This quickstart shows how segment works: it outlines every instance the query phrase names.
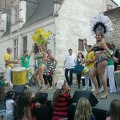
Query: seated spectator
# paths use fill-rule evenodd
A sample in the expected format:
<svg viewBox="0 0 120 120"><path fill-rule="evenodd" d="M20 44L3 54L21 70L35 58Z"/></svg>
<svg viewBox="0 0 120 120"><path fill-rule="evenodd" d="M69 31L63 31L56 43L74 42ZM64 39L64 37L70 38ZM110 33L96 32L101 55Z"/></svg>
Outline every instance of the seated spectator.
<svg viewBox="0 0 120 120"><path fill-rule="evenodd" d="M51 120L50 116L50 112L46 104L48 95L47 93L39 93L39 94L36 99L37 102L40 103L40 106L37 106L36 109L36 119L39 120Z"/></svg>
<svg viewBox="0 0 120 120"><path fill-rule="evenodd" d="M70 89L66 81L62 80L59 80L57 83L56 88L57 86L57 89L54 94L53 99L53 107L54 105L53 110L53 115L52 120L59 120L66 119L67 120L68 118L68 109L71 98L70 93Z"/></svg>
<svg viewBox="0 0 120 120"><path fill-rule="evenodd" d="M13 112L14 108L14 105L16 105L14 101L13 102L14 92L12 91L8 91L5 96L6 100L6 112L3 118L3 120L14 120Z"/></svg>
<svg viewBox="0 0 120 120"><path fill-rule="evenodd" d="M93 115L91 106L89 101L85 98L80 98L78 102L77 107L75 114L75 118L74 116L75 120L96 120L94 116Z"/></svg>
<svg viewBox="0 0 120 120"><path fill-rule="evenodd" d="M16 101L17 104L16 113L17 120L32 120L30 108L29 104L29 100L28 96L25 96L27 95L23 93L19 95Z"/></svg>
<svg viewBox="0 0 120 120"><path fill-rule="evenodd" d="M107 116L106 120L120 120L120 100L116 99L114 99L110 104L110 109L108 113L108 118Z"/></svg>

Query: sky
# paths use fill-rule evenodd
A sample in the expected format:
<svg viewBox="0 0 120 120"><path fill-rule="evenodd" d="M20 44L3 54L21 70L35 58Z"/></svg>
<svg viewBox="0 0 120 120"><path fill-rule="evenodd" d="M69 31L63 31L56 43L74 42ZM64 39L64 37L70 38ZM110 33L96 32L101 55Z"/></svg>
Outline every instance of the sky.
<svg viewBox="0 0 120 120"><path fill-rule="evenodd" d="M119 7L120 5L120 0L114 0L118 5Z"/></svg>

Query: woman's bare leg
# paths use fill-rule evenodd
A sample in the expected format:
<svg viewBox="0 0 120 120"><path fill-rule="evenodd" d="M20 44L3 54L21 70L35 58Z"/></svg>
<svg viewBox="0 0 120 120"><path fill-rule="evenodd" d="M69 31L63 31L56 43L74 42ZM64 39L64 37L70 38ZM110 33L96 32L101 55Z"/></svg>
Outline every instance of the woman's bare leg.
<svg viewBox="0 0 120 120"><path fill-rule="evenodd" d="M90 77L92 80L95 87L95 96L97 96L98 91L99 93L98 83L96 78L97 74L97 68L93 67L95 68L92 68L91 72L90 70Z"/></svg>
<svg viewBox="0 0 120 120"><path fill-rule="evenodd" d="M107 65L107 61L105 60L100 62L99 61L97 68L99 77L102 82L104 90L104 96L107 96L108 94L107 86L107 82L105 76L104 77L106 67Z"/></svg>
<svg viewBox="0 0 120 120"><path fill-rule="evenodd" d="M45 88L44 80L43 75L45 67L46 66L42 65L38 67L39 78L41 81L42 87Z"/></svg>

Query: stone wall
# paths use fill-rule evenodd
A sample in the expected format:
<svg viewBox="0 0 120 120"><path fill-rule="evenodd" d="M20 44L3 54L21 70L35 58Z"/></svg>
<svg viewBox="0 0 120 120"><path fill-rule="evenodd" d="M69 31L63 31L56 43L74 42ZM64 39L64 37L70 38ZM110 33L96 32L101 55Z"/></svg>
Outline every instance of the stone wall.
<svg viewBox="0 0 120 120"><path fill-rule="evenodd" d="M120 48L120 7L114 9L113 10L107 11L106 10L105 15L107 15L111 20L113 24L113 32L111 37L107 40L105 41L110 42L111 42L115 44L116 48Z"/></svg>

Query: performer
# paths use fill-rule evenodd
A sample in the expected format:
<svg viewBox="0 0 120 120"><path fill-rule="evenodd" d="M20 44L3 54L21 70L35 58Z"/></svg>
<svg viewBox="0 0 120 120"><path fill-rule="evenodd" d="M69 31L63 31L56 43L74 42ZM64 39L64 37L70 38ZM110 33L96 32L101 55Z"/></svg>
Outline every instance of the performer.
<svg viewBox="0 0 120 120"><path fill-rule="evenodd" d="M29 61L34 49L34 46L32 46L32 49L29 55L28 54L28 50L26 50L24 51L22 56L21 57L22 67L29 68Z"/></svg>
<svg viewBox="0 0 120 120"><path fill-rule="evenodd" d="M103 15L104 14L99 14L98 16L94 17L92 21L91 22L91 28L92 32L96 39L96 44L93 46L93 50L95 55L95 65L90 72L90 76L93 81L93 82L95 86L95 95L96 97L100 94L97 81L96 79L96 75L98 74L100 79L102 82L104 89L104 94L99 98L107 98L108 94L106 79L104 76L105 71L107 64L107 60L108 60L104 53L104 50L109 54L114 61L118 61L117 60L114 56L113 53L112 55L109 49L106 45L103 39L105 37L109 37L111 35L112 31L112 24L109 18L108 17ZM86 43L87 46L87 41L85 41Z"/></svg>
<svg viewBox="0 0 120 120"><path fill-rule="evenodd" d="M13 64L17 64L19 62L15 60L14 61L11 54L12 52L12 48L8 47L7 50L7 52L4 56L5 65L6 69L6 83L8 84L6 84L9 88L9 86L13 86L12 82L11 81L11 69L13 66Z"/></svg>
<svg viewBox="0 0 120 120"><path fill-rule="evenodd" d="M47 61L45 73L47 77L46 76L47 80L48 84L49 82L49 89L48 87L49 90L53 89L52 84L53 78L52 77L57 64L57 60L53 57L51 53L53 52L49 49L47 51L47 56L48 60Z"/></svg>
<svg viewBox="0 0 120 120"><path fill-rule="evenodd" d="M91 50L92 46L91 45L87 45L86 47L85 45L85 48L87 52L85 59L85 68L86 66L89 70L85 76L85 88L82 90L86 90L89 89L89 79L90 70L94 67L94 63L95 59L94 52ZM91 89L92 92L95 91L95 88L93 83L91 79L90 80L91 80L92 90Z"/></svg>
<svg viewBox="0 0 120 120"><path fill-rule="evenodd" d="M75 61L76 57L75 56L72 52L73 52L72 49L70 49L68 50L69 54L70 55L67 55L64 62L64 66L63 66L65 69L65 77L67 82L70 87L72 86L73 74L73 69L75 65ZM68 73L70 70L70 79L69 81Z"/></svg>
<svg viewBox="0 0 120 120"><path fill-rule="evenodd" d="M47 56L45 52L45 48L44 45L46 44L48 37L52 34L48 32L45 32L44 28L40 29L39 27L32 36L33 41L35 42L38 47L39 52L36 54L36 59L38 64L38 68L39 78L41 81L42 85L40 89L42 91L46 90L45 89L45 85L43 75L45 67L45 61L47 61Z"/></svg>
<svg viewBox="0 0 120 120"><path fill-rule="evenodd" d="M76 73L77 77L78 87L78 89L80 89L81 75L81 73L84 68L85 67L81 65L84 63L84 56L80 51L77 56L76 63L75 68L74 66L73 72Z"/></svg>
<svg viewBox="0 0 120 120"><path fill-rule="evenodd" d="M45 67L45 65L44 61L47 61L47 57L45 51L44 50L44 46L43 45L39 45L38 48L39 49L39 53L36 54L37 64L38 62L38 67L39 79L41 80L42 86L41 91L44 91L45 90L45 86L43 76L44 71Z"/></svg>

